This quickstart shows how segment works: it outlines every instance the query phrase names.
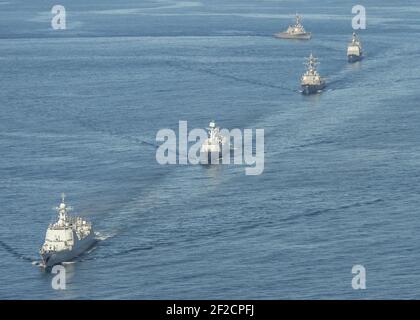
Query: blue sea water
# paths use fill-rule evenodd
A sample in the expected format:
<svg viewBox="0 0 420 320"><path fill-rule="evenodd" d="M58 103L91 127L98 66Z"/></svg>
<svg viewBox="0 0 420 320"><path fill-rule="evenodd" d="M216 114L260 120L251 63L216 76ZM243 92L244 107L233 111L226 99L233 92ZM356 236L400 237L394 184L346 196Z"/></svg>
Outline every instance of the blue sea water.
<svg viewBox="0 0 420 320"><path fill-rule="evenodd" d="M420 92L420 42L420 4L416 1L367 0L367 29L360 31L366 58L359 64L346 63L346 46L351 37L352 1L198 0L101 1L61 0L67 11L67 31L51 30L51 3L47 1L0 0L0 298L7 299L243 299L420 299ZM265 128L265 170L261 176L246 176L243 166L205 166L159 165L154 157L156 131L165 128L177 129L179 120L187 120L190 128L205 128L213 118L224 128ZM52 208L58 204L62 191L77 213L90 219L102 239L92 251L67 266L67 289L59 292L51 288L52 275L35 266L48 224L56 219ZM321 94L309 97L299 94L299 79L304 70L303 60L311 51L320 58L319 72L327 78L328 88ZM271 36L293 22L294 12L302 13L304 26L315 35L308 42L282 41ZM352 266L361 263L367 270L366 290L352 290Z"/></svg>

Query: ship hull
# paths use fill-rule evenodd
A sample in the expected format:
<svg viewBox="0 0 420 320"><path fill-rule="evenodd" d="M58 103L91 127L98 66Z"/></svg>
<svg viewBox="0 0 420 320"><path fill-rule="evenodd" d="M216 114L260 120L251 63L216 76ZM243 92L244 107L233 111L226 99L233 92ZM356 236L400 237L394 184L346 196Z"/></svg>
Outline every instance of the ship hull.
<svg viewBox="0 0 420 320"><path fill-rule="evenodd" d="M224 144L220 143L221 144L217 144L203 145L200 150L200 164L206 165L219 164L220 164L223 157L228 156L229 156L229 150L224 150L226 149Z"/></svg>
<svg viewBox="0 0 420 320"><path fill-rule="evenodd" d="M82 254L93 246L97 241L94 236L92 232L89 236L77 242L77 243L72 250L51 251L45 252L40 253L43 263L45 267L50 267L64 262L68 262L73 260Z"/></svg>
<svg viewBox="0 0 420 320"><path fill-rule="evenodd" d="M288 39L305 40L310 40L311 38L311 33L298 34L294 35L290 34L286 32L282 32L274 34L274 37L281 39Z"/></svg>
<svg viewBox="0 0 420 320"><path fill-rule="evenodd" d="M302 85L302 93L306 95L313 94L317 93L325 88L325 84L321 84L317 85Z"/></svg>
<svg viewBox="0 0 420 320"><path fill-rule="evenodd" d="M347 56L348 60L349 63L353 63L359 61L363 60L362 59L362 56L360 55L349 55Z"/></svg>

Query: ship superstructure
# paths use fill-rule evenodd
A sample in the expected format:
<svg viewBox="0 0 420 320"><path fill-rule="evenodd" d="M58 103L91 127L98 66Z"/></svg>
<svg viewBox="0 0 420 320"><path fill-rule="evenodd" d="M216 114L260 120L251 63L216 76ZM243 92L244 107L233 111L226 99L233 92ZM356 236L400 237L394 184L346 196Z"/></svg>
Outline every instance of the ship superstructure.
<svg viewBox="0 0 420 320"><path fill-rule="evenodd" d="M208 128L207 127L208 133L208 137L203 143L200 149L200 155L202 164L212 164L219 163L219 161L223 156L223 152L224 148L223 147L226 142L226 138L220 134L220 128L217 127L215 121L211 121Z"/></svg>
<svg viewBox="0 0 420 320"><path fill-rule="evenodd" d="M59 206L54 209L58 212L58 221L49 225L46 234L45 241L40 250L40 254L44 265L46 267L65 262L70 261L81 254L92 246L96 241L91 223L80 217L70 216L68 214L73 208L66 205L65 200L65 195L62 193L62 200Z"/></svg>
<svg viewBox="0 0 420 320"><path fill-rule="evenodd" d="M347 51L347 57L349 62L353 62L360 61L363 57L362 46L360 41L358 37L355 32L353 32L352 39L348 46Z"/></svg>
<svg viewBox="0 0 420 320"><path fill-rule="evenodd" d="M326 86L325 80L320 76L316 69L318 64L318 59L314 57L312 53L311 53L305 64L307 68L307 70L301 78L302 93L307 94L316 93L321 90Z"/></svg>

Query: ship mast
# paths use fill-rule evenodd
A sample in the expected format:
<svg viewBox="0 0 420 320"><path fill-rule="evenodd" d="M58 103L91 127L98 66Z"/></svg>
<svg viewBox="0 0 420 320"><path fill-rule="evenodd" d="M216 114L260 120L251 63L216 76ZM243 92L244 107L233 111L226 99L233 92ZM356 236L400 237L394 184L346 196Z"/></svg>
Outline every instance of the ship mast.
<svg viewBox="0 0 420 320"><path fill-rule="evenodd" d="M219 128L216 127L216 124L214 120L212 120L209 125L209 128L206 129L208 129L209 141L219 143L220 141L219 132Z"/></svg>
<svg viewBox="0 0 420 320"><path fill-rule="evenodd" d="M72 210L72 207L66 205L65 202L65 195L66 194L62 193L61 198L61 202L59 206L54 209L57 211L58 211L59 217L58 224L60 225L64 225L67 221L67 213Z"/></svg>
<svg viewBox="0 0 420 320"><path fill-rule="evenodd" d="M298 15L298 13L296 13L296 19L295 17L296 21L295 24L296 26L300 26L301 20L301 16Z"/></svg>
<svg viewBox="0 0 420 320"><path fill-rule="evenodd" d="M311 53L305 64L307 67L307 73L310 74L316 74L316 66L319 65L318 59L313 56L312 51Z"/></svg>
<svg viewBox="0 0 420 320"><path fill-rule="evenodd" d="M214 139L215 137L215 135L216 125L214 120L212 120L209 125L208 131L209 137L210 139Z"/></svg>

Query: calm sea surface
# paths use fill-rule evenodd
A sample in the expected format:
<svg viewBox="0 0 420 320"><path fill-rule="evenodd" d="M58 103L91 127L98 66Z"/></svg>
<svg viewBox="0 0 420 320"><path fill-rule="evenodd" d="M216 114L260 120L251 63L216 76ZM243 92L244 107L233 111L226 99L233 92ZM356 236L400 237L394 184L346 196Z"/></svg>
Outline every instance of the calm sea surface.
<svg viewBox="0 0 420 320"><path fill-rule="evenodd" d="M0 299L186 299L190 298L309 299L420 298L420 42L420 4L416 1L369 0L367 9L367 29L360 31L366 57L361 63L346 63L346 46L351 37L351 1L173 0L123 1L59 1L67 10L67 31L54 31L51 27L51 5L44 1L0 0ZM265 170L261 176L245 176L245 166L160 166L156 161L155 136L160 128L178 129L178 120L187 120L190 128L205 128L212 118L223 128L265 128ZM91 220L102 241L90 252L66 267L68 280L66 291L51 290L51 274L36 266L48 224L57 218L52 208L58 204L62 191L77 213ZM328 88L320 95L305 97L299 93L299 79L304 70L303 60L311 51L320 58L319 72L327 78ZM304 26L315 35L311 41L302 42L277 40L271 36L293 22L295 11L302 13ZM351 286L353 264L363 264L367 271L367 289L355 291Z"/></svg>

